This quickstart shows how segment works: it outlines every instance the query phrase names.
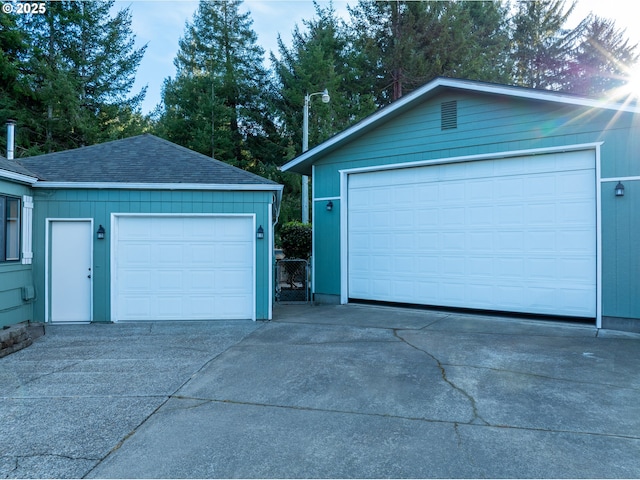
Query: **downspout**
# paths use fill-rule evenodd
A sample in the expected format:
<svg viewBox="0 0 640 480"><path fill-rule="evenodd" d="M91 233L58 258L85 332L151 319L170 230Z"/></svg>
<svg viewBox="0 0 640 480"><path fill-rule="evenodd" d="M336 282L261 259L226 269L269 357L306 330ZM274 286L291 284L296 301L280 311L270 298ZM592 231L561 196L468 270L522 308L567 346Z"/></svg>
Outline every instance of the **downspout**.
<svg viewBox="0 0 640 480"><path fill-rule="evenodd" d="M11 119L7 120L7 156L6 158L10 160L14 159L15 135L15 129L16 121Z"/></svg>

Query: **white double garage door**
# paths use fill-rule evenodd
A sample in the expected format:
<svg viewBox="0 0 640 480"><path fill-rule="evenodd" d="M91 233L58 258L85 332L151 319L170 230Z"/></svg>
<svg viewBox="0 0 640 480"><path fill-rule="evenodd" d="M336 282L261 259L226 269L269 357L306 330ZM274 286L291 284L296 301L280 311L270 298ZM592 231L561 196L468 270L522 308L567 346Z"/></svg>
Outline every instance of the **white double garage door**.
<svg viewBox="0 0 640 480"><path fill-rule="evenodd" d="M112 316L115 321L242 319L255 319L255 233L253 216L115 215L112 244Z"/></svg>
<svg viewBox="0 0 640 480"><path fill-rule="evenodd" d="M363 172L348 174L347 241L348 259L347 263L348 291L342 293L350 299L356 299L513 312L596 318L597 249L595 152L591 150Z"/></svg>

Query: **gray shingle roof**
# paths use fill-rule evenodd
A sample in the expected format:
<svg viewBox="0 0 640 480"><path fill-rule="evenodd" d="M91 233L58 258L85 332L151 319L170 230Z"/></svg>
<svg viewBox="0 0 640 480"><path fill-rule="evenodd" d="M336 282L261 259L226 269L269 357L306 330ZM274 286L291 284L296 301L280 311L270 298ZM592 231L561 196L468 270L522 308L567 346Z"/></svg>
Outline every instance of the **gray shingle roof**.
<svg viewBox="0 0 640 480"><path fill-rule="evenodd" d="M161 184L172 183L231 185L278 185L272 181L193 151L150 134L144 134L137 136L87 147L20 159L20 165L37 176L40 180L54 182L137 183Z"/></svg>
<svg viewBox="0 0 640 480"><path fill-rule="evenodd" d="M0 170L3 170L15 173L32 177L36 178L36 175L13 160L9 160L4 157L0 156Z"/></svg>

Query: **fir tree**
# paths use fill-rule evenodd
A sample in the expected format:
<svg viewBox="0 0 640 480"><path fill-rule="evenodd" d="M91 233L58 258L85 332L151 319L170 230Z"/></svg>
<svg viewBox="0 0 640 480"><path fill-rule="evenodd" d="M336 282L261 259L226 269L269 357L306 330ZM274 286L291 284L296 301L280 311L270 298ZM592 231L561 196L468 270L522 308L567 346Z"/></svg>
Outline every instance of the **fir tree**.
<svg viewBox="0 0 640 480"><path fill-rule="evenodd" d="M159 132L170 140L192 149L245 169L257 172L262 172L261 160L265 160L259 153L250 150L261 143L259 138L273 134L273 123L269 114L270 103L268 97L270 91L267 72L262 63L264 51L257 43L257 36L251 27L253 23L249 13L240 13L241 0L201 0L192 22L186 25L184 37L179 41L179 51L174 61L177 70L175 78L166 78L163 88L163 108L159 120Z"/></svg>
<svg viewBox="0 0 640 480"><path fill-rule="evenodd" d="M64 1L47 2L45 14L19 16L17 22L29 46L16 63L19 72L16 82L20 85L23 107L16 106L13 112L19 123L18 143L30 153L48 152L88 145L124 136L137 130L139 107L145 93L144 89L133 97L128 97L135 78L135 73L146 48L135 49L129 10L122 10L112 17L110 11L114 1Z"/></svg>
<svg viewBox="0 0 640 480"><path fill-rule="evenodd" d="M571 74L566 87L570 92L586 96L598 97L608 94L616 96L616 91L625 85L628 80L629 73L638 62L637 44L633 44L626 38L623 30L617 28L614 21L591 15L588 19L583 37L577 49L575 57L571 64Z"/></svg>
<svg viewBox="0 0 640 480"><path fill-rule="evenodd" d="M575 1L565 10L565 0L545 0L527 1L523 0L518 2L518 8L513 20L514 24L513 43L514 75L514 84L532 88L558 90L566 89L571 73L569 67L574 56L578 41L585 27L585 22L580 23L575 29L569 29L565 26L575 6Z"/></svg>

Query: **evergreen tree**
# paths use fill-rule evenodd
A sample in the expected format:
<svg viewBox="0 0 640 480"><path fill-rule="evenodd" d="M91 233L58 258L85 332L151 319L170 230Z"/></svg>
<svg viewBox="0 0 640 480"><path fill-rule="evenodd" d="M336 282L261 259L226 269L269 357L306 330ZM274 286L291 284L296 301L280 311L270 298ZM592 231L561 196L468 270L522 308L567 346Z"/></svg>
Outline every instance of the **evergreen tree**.
<svg viewBox="0 0 640 480"><path fill-rule="evenodd" d="M349 7L352 28L351 37L355 51L361 52L358 61L361 70L374 81L373 90L378 105L385 105L429 80L434 76L426 57L428 53L426 48L425 37L437 38L443 32L436 20L444 5L440 2L428 2L359 0L355 7ZM438 62L438 58L431 58L431 62Z"/></svg>
<svg viewBox="0 0 640 480"><path fill-rule="evenodd" d="M6 115L13 115L19 122L18 142L30 154L54 151L88 145L124 136L138 131L139 106L145 94L145 90L131 97L127 97L132 87L137 69L146 47L135 49L129 10L122 10L112 17L110 11L114 1L63 1L47 2L45 13L19 16L17 22L29 46L17 61L18 75L16 81L22 97Z"/></svg>
<svg viewBox="0 0 640 480"><path fill-rule="evenodd" d="M500 83L511 83L512 61L509 54L510 38L510 25L508 4L504 4L498 0L492 1L462 1L455 4L459 27L463 33L459 38L463 46L460 50L458 63L460 67L458 71L451 72L453 77ZM450 70L445 67L442 74L449 74Z"/></svg>
<svg viewBox="0 0 640 480"><path fill-rule="evenodd" d="M513 43L514 73L514 82L518 85L532 88L558 90L566 90L570 82L571 72L569 66L574 56L578 41L585 27L585 22L580 23L575 29L569 29L565 27L568 19L575 7L575 1L565 10L565 0L539 0L533 1L519 0L517 11L513 19L514 24Z"/></svg>
<svg viewBox="0 0 640 480"><path fill-rule="evenodd" d="M304 32L296 25L294 30L291 48L287 48L278 37L279 59L272 53L271 58L279 92L278 105L285 136L290 139L296 152L301 152L304 99L306 95L321 92L326 88L331 98L329 103L323 103L316 96L310 100L309 131L309 146L311 147L323 141L374 111L375 107L366 81L353 65L344 26L331 5L324 8L315 2L316 16L310 20L303 20Z"/></svg>
<svg viewBox="0 0 640 480"><path fill-rule="evenodd" d="M22 86L19 81L21 58L27 50L27 43L23 32L18 28L14 16L0 13L0 117L3 126L7 119L18 117L17 113L26 108L27 102ZM6 135L0 135L0 156L6 152ZM1 6L5 2L0 2Z"/></svg>
<svg viewBox="0 0 640 480"><path fill-rule="evenodd" d="M375 107L367 79L362 76L353 60L354 54L348 41L344 23L339 20L332 5L324 7L315 2L315 16L309 20L303 20L303 29L296 25L293 32L291 48L286 46L278 37L279 57L270 54L278 92L277 103L282 134L289 143L288 155L282 157L279 164L283 164L302 150L302 131L305 96L327 90L330 96L330 103L322 103L319 95L310 97L309 106L309 148L313 147L374 111ZM279 176L279 181L285 184L285 195L281 214L284 222L300 218L300 177L288 175Z"/></svg>
<svg viewBox="0 0 640 480"><path fill-rule="evenodd" d="M273 160L264 151L272 147L275 128L272 120L269 81L268 74L262 63L264 51L257 43L257 36L251 27L252 23L249 13L240 13L241 0L201 0L192 22L186 25L184 37L179 41L179 51L174 61L177 70L175 78L166 78L163 88L163 109L160 113L158 130L161 135L174 142L242 168L263 174L265 167L262 162L269 164Z"/></svg>
<svg viewBox="0 0 640 480"><path fill-rule="evenodd" d="M638 62L637 44L632 44L624 35L624 31L616 28L614 21L595 16L588 18L583 38L579 45L574 59L571 65L571 76L568 82L567 89L573 93L595 97L613 93L627 82L629 73Z"/></svg>
<svg viewBox="0 0 640 480"><path fill-rule="evenodd" d="M354 50L361 53L358 59L361 70L367 72L366 76L375 80L373 90L378 104L383 105L422 85L433 78L439 76L495 81L506 81L509 77L509 32L506 17L507 10L499 1L467 2L444 1L439 2L387 0L383 1L359 0L358 4L350 9Z"/></svg>

